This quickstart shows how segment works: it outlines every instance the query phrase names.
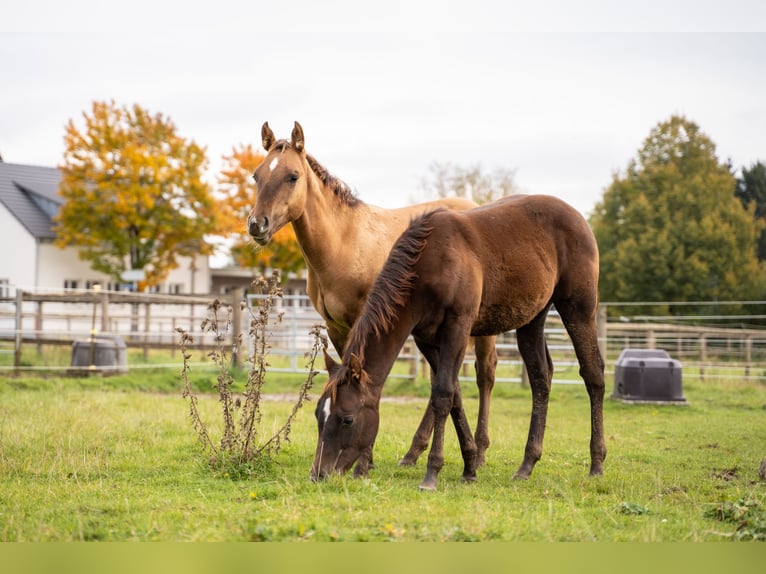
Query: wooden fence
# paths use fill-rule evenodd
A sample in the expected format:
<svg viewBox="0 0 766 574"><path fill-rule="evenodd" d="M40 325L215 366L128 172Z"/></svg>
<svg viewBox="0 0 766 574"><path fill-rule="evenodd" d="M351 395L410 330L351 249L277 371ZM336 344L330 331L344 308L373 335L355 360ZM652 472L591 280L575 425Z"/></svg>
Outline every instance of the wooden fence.
<svg viewBox="0 0 766 574"><path fill-rule="evenodd" d="M15 298L0 299L0 346L0 351L13 355L13 360L0 363L5 369L22 367L21 355L24 346L33 345L41 350L47 345L68 345L99 333L120 336L128 348L140 348L146 354L151 349L178 349L176 328L181 327L194 336L194 345L199 349L213 348L216 343L212 334L200 331L201 320L208 318L212 296L163 295L104 291L73 291L57 293L36 293L17 291ZM606 310L602 307L599 317L599 342L609 370L623 348L662 348L704 377L727 370L748 378L766 382L766 330L707 327L669 324L606 322ZM279 310L285 314L282 322L274 326L271 342L273 354L289 357L289 364L284 370L302 371L304 354L311 346L309 332L312 326L323 321L304 297L290 296L283 299ZM553 311L546 326L547 341L558 372L574 371L569 380L559 378L559 382L579 382L576 372L576 360L565 329ZM231 315L226 317L228 338L237 332L247 336L247 308L253 305L255 297L246 298L240 288L220 299L230 308ZM512 369L513 376L497 377L499 381L523 381L524 371L517 351L514 332L498 336L498 351L501 362ZM414 377L424 373L424 361L410 340L399 358L411 365L404 376ZM473 357L469 350L464 377L471 378ZM241 301L249 302L243 311Z"/></svg>

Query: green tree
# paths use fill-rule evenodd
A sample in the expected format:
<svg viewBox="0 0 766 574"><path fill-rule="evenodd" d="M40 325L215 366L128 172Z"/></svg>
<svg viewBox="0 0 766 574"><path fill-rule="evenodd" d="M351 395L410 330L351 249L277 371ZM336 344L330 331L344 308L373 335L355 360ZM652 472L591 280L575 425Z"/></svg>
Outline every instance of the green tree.
<svg viewBox="0 0 766 574"><path fill-rule="evenodd" d="M179 136L170 120L159 114L153 115L138 106L120 108L113 102L93 102L91 114L83 113L84 129L79 129L71 119L66 126L64 158L60 191L64 203L56 219L57 246L76 246L81 258L90 261L93 268L118 280L127 269L144 269L147 278L140 287L158 285L177 264L177 257L211 253L211 247L204 240L205 235L216 231L218 209L203 175L207 162L204 148Z"/></svg>
<svg viewBox="0 0 766 574"><path fill-rule="evenodd" d="M726 165L717 160L714 143L694 123L682 117L674 116L653 129L623 176L616 174L590 219L601 253L600 295L603 301L663 301L674 302L748 299L754 295L763 275L755 254L756 240L761 228L753 216L753 209L746 210L733 194L736 182ZM672 305L654 311L674 312Z"/></svg>
<svg viewBox="0 0 766 574"><path fill-rule="evenodd" d="M513 179L514 171L499 167L489 174L478 165L463 167L450 163L433 162L429 167L429 175L422 179L421 187L429 197L445 198L454 196L468 198L480 204L486 203L519 191Z"/></svg>
<svg viewBox="0 0 766 574"><path fill-rule="evenodd" d="M755 217L763 222L766 222L766 165L760 161L755 163L749 168L742 168L741 177L737 179L737 185L735 194L740 200L744 207L748 208L751 204L755 206ZM758 257L759 261L766 261L766 228L761 233L758 242Z"/></svg>

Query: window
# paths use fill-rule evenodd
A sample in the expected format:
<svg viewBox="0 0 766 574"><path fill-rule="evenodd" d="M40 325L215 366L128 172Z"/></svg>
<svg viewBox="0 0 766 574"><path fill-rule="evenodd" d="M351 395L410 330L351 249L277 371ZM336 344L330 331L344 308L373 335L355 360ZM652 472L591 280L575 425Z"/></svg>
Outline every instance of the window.
<svg viewBox="0 0 766 574"><path fill-rule="evenodd" d="M8 279L0 279L0 297L5 298L10 297L10 285Z"/></svg>
<svg viewBox="0 0 766 574"><path fill-rule="evenodd" d="M78 287L78 280L72 279L68 279L64 280L64 288L67 289L77 289Z"/></svg>
<svg viewBox="0 0 766 574"><path fill-rule="evenodd" d="M183 292L182 284L178 283L174 283L172 284L168 284L168 293L171 294L179 294Z"/></svg>

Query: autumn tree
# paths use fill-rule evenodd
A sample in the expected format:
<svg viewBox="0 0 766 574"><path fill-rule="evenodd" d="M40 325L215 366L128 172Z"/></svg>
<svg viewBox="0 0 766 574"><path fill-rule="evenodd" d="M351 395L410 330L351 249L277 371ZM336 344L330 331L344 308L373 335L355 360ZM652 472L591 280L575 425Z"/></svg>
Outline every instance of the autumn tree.
<svg viewBox="0 0 766 574"><path fill-rule="evenodd" d="M429 197L445 198L453 196L469 198L480 204L486 203L519 192L514 180L514 171L503 168L498 168L491 172L486 172L478 165L463 167L449 162L445 163L435 162L429 166L429 175L421 180L421 187Z"/></svg>
<svg viewBox="0 0 766 574"><path fill-rule="evenodd" d="M234 262L239 266L247 268L277 268L283 271L282 276L287 277L286 271L297 271L305 266L303 258L292 225L287 225L276 233L269 245L260 248L249 236L246 230L246 219L256 200L257 188L252 176L255 169L265 159L264 155L254 150L251 145L233 147L231 155L223 157L223 166L218 181L218 192L223 197L224 214L220 232L233 241L230 250Z"/></svg>
<svg viewBox="0 0 766 574"><path fill-rule="evenodd" d="M56 220L57 245L61 247L74 246L82 259L89 261L94 269L105 273L119 281L126 270L139 268L145 272L145 286L158 285L177 264L178 257L210 253L211 248L203 238L216 229L218 213L209 185L202 179L207 163L204 148L178 135L173 123L161 114L151 114L137 105L119 107L113 102L94 102L90 114L83 112L84 127L79 128L72 119L66 124L65 147L60 194L64 201Z"/></svg>
<svg viewBox="0 0 766 574"><path fill-rule="evenodd" d="M753 296L761 275L755 251L756 241L760 228L753 216L753 210L746 210L734 195L735 181L727 166L716 158L714 143L694 123L682 117L674 116L653 129L623 175L617 174L597 205L590 221L598 241L601 255L600 295L604 301L660 301L664 302L741 300ZM674 312L671 304L655 311Z"/></svg>

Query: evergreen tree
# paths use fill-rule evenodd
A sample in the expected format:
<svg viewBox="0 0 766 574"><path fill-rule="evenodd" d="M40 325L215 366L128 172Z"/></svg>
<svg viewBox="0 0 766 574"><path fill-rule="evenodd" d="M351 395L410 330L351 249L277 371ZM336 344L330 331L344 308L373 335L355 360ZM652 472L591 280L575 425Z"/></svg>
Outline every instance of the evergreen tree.
<svg viewBox="0 0 766 574"><path fill-rule="evenodd" d="M735 194L746 208L753 204L755 207L755 217L766 223L766 166L761 162L757 162L749 168L743 168L741 177L737 179L737 185ZM766 228L761 233L758 242L758 257L759 261L766 261Z"/></svg>
<svg viewBox="0 0 766 574"><path fill-rule="evenodd" d="M603 301L664 301L668 302L741 300L757 296L758 286L763 280L756 255L756 241L762 226L754 219L754 207L746 210L733 194L737 182L727 167L716 158L714 143L694 123L682 117L674 116L653 129L624 175L616 174L597 206L590 221L599 244L601 256L600 296ZM673 312L673 305L665 306L658 312Z"/></svg>

